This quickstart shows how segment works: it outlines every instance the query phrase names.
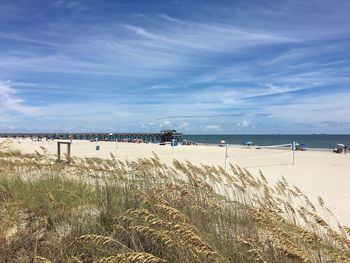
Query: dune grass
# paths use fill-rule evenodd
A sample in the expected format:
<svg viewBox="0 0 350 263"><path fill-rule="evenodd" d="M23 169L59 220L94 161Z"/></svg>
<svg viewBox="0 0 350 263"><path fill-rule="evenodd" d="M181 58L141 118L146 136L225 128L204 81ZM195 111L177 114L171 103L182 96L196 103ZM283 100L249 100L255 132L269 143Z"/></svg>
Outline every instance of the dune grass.
<svg viewBox="0 0 350 263"><path fill-rule="evenodd" d="M92 158L82 159L73 158L68 164L58 163L43 154L24 155L18 152L0 152L0 262L276 262L350 262L350 229L339 224L336 228L330 223L334 218L322 199L315 205L296 187L283 180L273 187L268 184L264 176L254 177L249 172L234 165L226 172L222 168L174 161L172 165L163 164L155 154L154 158L123 162L116 160L113 155L109 160ZM327 217L321 217L320 212Z"/></svg>

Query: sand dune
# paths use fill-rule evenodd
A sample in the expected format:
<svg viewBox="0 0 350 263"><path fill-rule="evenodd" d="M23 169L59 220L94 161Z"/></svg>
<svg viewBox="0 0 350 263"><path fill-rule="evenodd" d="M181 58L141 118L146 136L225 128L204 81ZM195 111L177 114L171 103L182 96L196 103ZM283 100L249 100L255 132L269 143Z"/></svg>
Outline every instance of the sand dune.
<svg viewBox="0 0 350 263"><path fill-rule="evenodd" d="M283 176L291 185L295 185L308 195L313 202L317 203L318 196L322 196L328 206L335 214L341 223L350 226L350 154L335 154L331 152L312 151L296 152L295 161L295 165L292 165L292 153L288 150L262 149L234 147L228 147L228 162L237 164L248 169L251 173L256 174L261 170L271 183L275 182ZM128 143L73 141L71 150L73 156L82 157L91 157L110 158L110 153L122 160L132 160L136 158L148 157L152 156L152 152L156 153L163 161L169 163L175 158L181 161L188 160L197 164L219 165L224 166L226 151L225 147L212 146L178 146L173 148L168 145L162 146L155 144L136 144ZM12 140L11 149L15 150L19 150L24 153L32 153L36 151L43 152L43 146L47 151L47 153L53 155L57 153L57 141L50 141L34 142L28 139L22 140ZM65 153L65 146L62 146L62 152ZM100 147L100 150L96 150L97 143ZM6 139L0 139L1 143Z"/></svg>

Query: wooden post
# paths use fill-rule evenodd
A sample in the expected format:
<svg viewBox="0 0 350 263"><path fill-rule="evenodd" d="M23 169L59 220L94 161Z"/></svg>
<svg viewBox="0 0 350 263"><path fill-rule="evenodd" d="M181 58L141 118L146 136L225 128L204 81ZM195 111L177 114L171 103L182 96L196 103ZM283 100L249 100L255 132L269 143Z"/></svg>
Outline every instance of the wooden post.
<svg viewBox="0 0 350 263"><path fill-rule="evenodd" d="M57 161L61 161L61 144L66 144L67 146L67 158L68 160L66 161L69 161L71 156L71 142L57 142Z"/></svg>
<svg viewBox="0 0 350 263"><path fill-rule="evenodd" d="M61 147L60 142L57 142L57 160L60 161L61 159L61 150L60 145Z"/></svg>
<svg viewBox="0 0 350 263"><path fill-rule="evenodd" d="M68 143L67 145L67 149L68 159L72 158L71 157L71 143Z"/></svg>

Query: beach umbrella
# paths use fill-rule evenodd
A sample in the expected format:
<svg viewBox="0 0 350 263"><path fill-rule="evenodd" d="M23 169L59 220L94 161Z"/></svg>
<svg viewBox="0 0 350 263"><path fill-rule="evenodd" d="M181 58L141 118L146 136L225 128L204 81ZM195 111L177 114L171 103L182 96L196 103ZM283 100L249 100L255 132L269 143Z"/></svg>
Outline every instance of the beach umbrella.
<svg viewBox="0 0 350 263"><path fill-rule="evenodd" d="M344 147L346 146L343 144L337 144L337 146L345 148Z"/></svg>
<svg viewBox="0 0 350 263"><path fill-rule="evenodd" d="M252 145L254 143L250 141L247 142L245 142L245 145Z"/></svg>
<svg viewBox="0 0 350 263"><path fill-rule="evenodd" d="M225 140L221 140L220 142L221 144L225 144L226 143Z"/></svg>

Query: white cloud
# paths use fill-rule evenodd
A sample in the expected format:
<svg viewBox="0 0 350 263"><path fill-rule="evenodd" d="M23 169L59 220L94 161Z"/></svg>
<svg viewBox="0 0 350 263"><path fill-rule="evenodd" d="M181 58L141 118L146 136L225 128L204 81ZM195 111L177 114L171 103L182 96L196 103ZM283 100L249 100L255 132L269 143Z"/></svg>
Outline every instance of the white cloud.
<svg viewBox="0 0 350 263"><path fill-rule="evenodd" d="M255 126L252 121L246 120L242 120L244 121L238 122L236 124L236 128L241 129L255 128Z"/></svg>
<svg viewBox="0 0 350 263"><path fill-rule="evenodd" d="M176 129L182 131L188 130L190 128L190 124L186 122L181 123L177 124Z"/></svg>
<svg viewBox="0 0 350 263"><path fill-rule="evenodd" d="M164 120L160 123L159 128L162 129L172 129L173 127L173 123L170 121L168 120Z"/></svg>
<svg viewBox="0 0 350 263"><path fill-rule="evenodd" d="M53 7L59 8L74 9L83 9L79 2L75 1L65 0L59 0L53 3Z"/></svg>
<svg viewBox="0 0 350 263"><path fill-rule="evenodd" d="M195 66L203 57L211 54L206 52L232 53L248 47L279 43L288 43L294 40L269 32L255 32L242 27L238 27L227 24L219 24L204 22L192 22L184 21L180 23L165 23L164 18L168 17L163 15L161 23L159 23L159 16L149 16L145 19L151 21L147 26L135 24L118 24L90 25L62 23L58 24L54 23L46 25L35 35L21 32L21 34L0 32L1 37L10 40L39 44L38 50L26 49L21 50L21 54L17 51L0 54L0 59L6 66L6 70L67 73L76 74L123 76L156 77L172 76L178 72L185 72L188 67ZM61 0L54 3L59 7L74 6L75 1L65 1ZM49 46L54 52L47 53L40 52L41 45Z"/></svg>
<svg viewBox="0 0 350 263"><path fill-rule="evenodd" d="M10 82L0 82L0 113L3 112L12 112L19 113L25 115L33 116L40 115L41 111L39 107L33 106L28 106L26 105L24 100L18 97L15 90L10 86Z"/></svg>
<svg viewBox="0 0 350 263"><path fill-rule="evenodd" d="M278 104L272 103L263 107L273 114L273 116L282 119L293 122L310 122L310 123L327 121L346 122L349 120L350 112L350 108L343 105L349 105L350 92L346 91L332 94L314 94L298 98L298 100L294 100L293 96L287 96L283 98L278 98Z"/></svg>
<svg viewBox="0 0 350 263"><path fill-rule="evenodd" d="M205 131L206 130L214 130L219 131L221 129L221 125L216 125L212 124L210 125L206 125L203 127Z"/></svg>
<svg viewBox="0 0 350 263"><path fill-rule="evenodd" d="M143 41L156 41L158 46L165 48L177 48L186 52L195 50L200 51L225 52L231 52L243 48L268 44L296 42L297 40L278 35L268 32L256 32L240 27L234 26L227 24L203 23L195 22L188 22L177 20L175 24L168 25L164 24L163 27L159 27L155 29L149 28L148 29L138 26L124 24L122 26L142 38ZM183 50L183 48L189 49L187 50Z"/></svg>

